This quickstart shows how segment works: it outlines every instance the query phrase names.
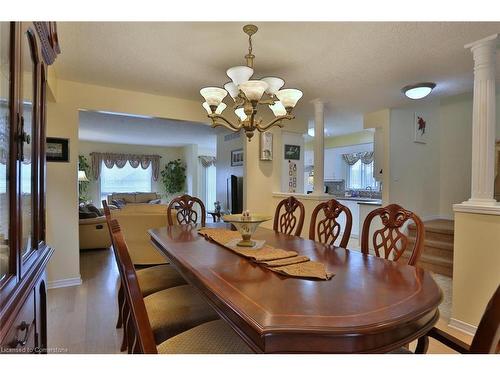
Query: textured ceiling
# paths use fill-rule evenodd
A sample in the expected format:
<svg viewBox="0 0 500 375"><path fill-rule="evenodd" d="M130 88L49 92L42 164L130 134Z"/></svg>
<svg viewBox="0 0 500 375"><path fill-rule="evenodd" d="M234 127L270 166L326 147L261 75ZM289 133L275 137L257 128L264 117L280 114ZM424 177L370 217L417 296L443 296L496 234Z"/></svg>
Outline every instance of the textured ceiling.
<svg viewBox="0 0 500 375"><path fill-rule="evenodd" d="M312 115L312 105L307 101L322 97L328 105L327 126L332 135L359 130L363 113L383 108L400 106L410 102L399 92L403 86L420 81L435 81L437 85L429 100L472 90L472 71L473 63L470 51L463 49L465 44L500 31L500 23L445 22L377 23L332 22L327 23L259 22L259 32L254 36L255 78L276 74L286 80L286 87L297 87L304 91L304 96L297 110ZM60 22L58 26L63 53L56 63L57 75L63 79L197 100L202 100L198 90L205 85L221 85L228 81L224 71L231 66L244 64L243 57L247 50L247 40L241 29L244 23L141 22L108 22L76 23ZM500 80L500 68L496 74Z"/></svg>

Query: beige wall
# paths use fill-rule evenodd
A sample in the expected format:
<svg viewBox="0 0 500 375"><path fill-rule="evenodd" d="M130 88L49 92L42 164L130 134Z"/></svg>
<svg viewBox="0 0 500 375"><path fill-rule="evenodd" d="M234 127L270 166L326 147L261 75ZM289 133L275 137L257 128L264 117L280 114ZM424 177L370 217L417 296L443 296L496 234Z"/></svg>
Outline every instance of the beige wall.
<svg viewBox="0 0 500 375"><path fill-rule="evenodd" d="M395 109L391 109L390 122L390 189L389 202L397 203L418 214L422 219L429 219L439 217L440 171L440 139L439 102L422 103ZM423 115L427 123L426 130L428 136L426 144L414 142L414 124L415 112Z"/></svg>
<svg viewBox="0 0 500 375"><path fill-rule="evenodd" d="M461 323L472 326L477 326L488 301L500 283L500 215L490 215L456 212L455 219L453 284L452 319L452 324L460 326Z"/></svg>
<svg viewBox="0 0 500 375"><path fill-rule="evenodd" d="M471 186L471 163L472 143L471 139L472 131L472 95L468 93L463 95L455 96L441 101L439 117L441 135L439 160L440 164L440 206L439 208L440 216L453 219L453 204L460 203L470 198Z"/></svg>
<svg viewBox="0 0 500 375"><path fill-rule="evenodd" d="M82 141L80 139L78 153L85 156L90 164L91 162L90 153L95 152L129 153L139 154L160 155L160 171L164 169L165 165L170 161L177 159L184 159L183 151L182 147L163 147L110 143ZM96 205L100 206L100 190L99 181L93 180L91 175L87 177L91 180L88 191L89 199L93 201ZM159 181L152 181L152 191L156 192L162 195L162 198L168 201L171 199L171 195L165 195L165 189L161 179L161 173L158 180Z"/></svg>
<svg viewBox="0 0 500 375"><path fill-rule="evenodd" d="M325 148L331 148L340 147L359 144L369 143L373 143L374 139L374 131L367 129L361 131L343 135L331 137L325 137L324 140ZM313 150L314 146L314 142L312 140L305 143L305 150Z"/></svg>
<svg viewBox="0 0 500 375"><path fill-rule="evenodd" d="M273 192L281 191L281 168L284 161L281 154L283 149L282 131L297 133L302 134L306 132L307 126L307 119L300 117L293 120L284 122L284 128L275 127L270 130L273 134L273 151L274 155L272 161L261 161L259 156L260 150L258 132L249 142L244 136L244 200L243 205L245 209L263 214L273 214ZM264 117L264 122L269 121L270 117ZM305 102L301 105L307 105Z"/></svg>
<svg viewBox="0 0 500 375"><path fill-rule="evenodd" d="M80 279L78 237L78 214L77 210L78 196L77 174L78 152L78 111L73 107L49 102L47 106L47 136L54 137L69 138L70 163L59 163L51 162L47 163L46 193L46 233L47 243L56 249L48 265L48 277L49 285L55 281L71 280L76 283Z"/></svg>
<svg viewBox="0 0 500 375"><path fill-rule="evenodd" d="M440 125L441 129L440 152L440 216L447 217L453 218L452 204L460 203L470 198L471 181L472 125L472 93L465 94L443 99L440 105ZM497 113L496 119L496 139L500 140L500 117ZM500 93L496 98L496 104L497 112L500 107Z"/></svg>
<svg viewBox="0 0 500 375"><path fill-rule="evenodd" d="M378 140L380 140L380 145L374 145L382 150L378 153L376 149L374 153L382 155L383 160L377 164L381 166L383 170L382 179L382 199L385 204L390 203L391 173L390 159L391 161L390 123L391 113L390 109L383 109L375 112L368 113L363 116L363 125L364 129L375 129L376 132L381 132Z"/></svg>
<svg viewBox="0 0 500 375"><path fill-rule="evenodd" d="M217 199L221 204L223 212L228 209L227 194L227 179L232 175L242 177L244 166L231 166L231 151L245 148L244 147L244 142L246 142L246 138L243 133L232 133L227 132L223 133L219 133L217 137L217 153L216 176L216 195Z"/></svg>
<svg viewBox="0 0 500 375"><path fill-rule="evenodd" d="M79 279L78 217L76 208L78 200L77 173L77 163L79 146L78 135L78 110L84 109L136 114L162 118L202 122L207 120L199 102L97 86L62 80L56 80L50 72L49 88L52 99L56 98L58 102L50 101L47 107L47 136L69 138L70 142L70 163L47 163L47 240L56 250L48 266L48 276L49 282Z"/></svg>

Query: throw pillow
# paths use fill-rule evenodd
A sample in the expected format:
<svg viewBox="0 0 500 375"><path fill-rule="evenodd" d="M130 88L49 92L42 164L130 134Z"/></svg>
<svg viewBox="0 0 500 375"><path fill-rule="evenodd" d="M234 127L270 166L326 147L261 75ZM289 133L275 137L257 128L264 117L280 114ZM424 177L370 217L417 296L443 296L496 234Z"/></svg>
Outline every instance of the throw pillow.
<svg viewBox="0 0 500 375"><path fill-rule="evenodd" d="M97 216L101 216L102 215L100 210L92 204L88 204L87 207L88 211L89 211L96 214Z"/></svg>
<svg viewBox="0 0 500 375"><path fill-rule="evenodd" d="M150 199L148 203L151 204L159 204L161 203L161 199L152 199L151 201Z"/></svg>
<svg viewBox="0 0 500 375"><path fill-rule="evenodd" d="M126 204L124 200L122 199L114 199L116 200L112 200L111 203L120 209L124 207L125 207Z"/></svg>

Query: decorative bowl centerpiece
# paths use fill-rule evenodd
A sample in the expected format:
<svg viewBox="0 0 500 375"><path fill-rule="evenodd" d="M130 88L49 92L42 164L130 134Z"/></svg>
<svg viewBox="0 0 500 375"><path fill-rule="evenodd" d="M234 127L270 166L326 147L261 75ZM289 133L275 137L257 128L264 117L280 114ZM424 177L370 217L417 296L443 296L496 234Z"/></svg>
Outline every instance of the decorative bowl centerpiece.
<svg viewBox="0 0 500 375"><path fill-rule="evenodd" d="M246 247L252 247L256 245L256 242L251 240L251 237L254 233L257 228L261 223L269 220L273 217L269 216L259 215L250 215L249 211L246 211L241 214L237 214L227 215L222 216L222 220L229 223L233 224L242 236L242 240L236 244L237 246Z"/></svg>

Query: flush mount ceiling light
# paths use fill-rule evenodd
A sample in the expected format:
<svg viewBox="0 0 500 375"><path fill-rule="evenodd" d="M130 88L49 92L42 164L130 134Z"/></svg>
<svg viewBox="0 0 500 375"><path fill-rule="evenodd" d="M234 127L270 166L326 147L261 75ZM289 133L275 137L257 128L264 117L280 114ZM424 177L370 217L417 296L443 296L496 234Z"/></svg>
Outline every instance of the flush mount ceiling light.
<svg viewBox="0 0 500 375"><path fill-rule="evenodd" d="M436 87L436 84L432 82L422 82L424 83L420 83L412 85L405 86L402 90L402 91L406 97L416 100L424 98L430 94L432 90Z"/></svg>
<svg viewBox="0 0 500 375"><path fill-rule="evenodd" d="M200 93L205 99L203 106L207 111L213 127L223 126L234 132L244 130L248 140L252 139L255 130L262 132L274 126L283 127L282 120L290 120L294 118L291 113L298 101L302 96L302 91L295 89L282 89L285 83L280 77L266 77L259 79L251 79L254 72L253 63L255 57L252 53L252 35L256 33L258 29L256 25L245 25L242 30L248 35L249 41L248 54L245 55L246 66L236 66L228 69L226 74L232 80L224 85L224 89L217 87L206 87L201 89ZM235 123L227 119L222 114L227 105L222 102L228 93L234 102L233 109L238 118ZM262 119L256 119L258 105L267 105L273 113L274 117L268 124L262 126Z"/></svg>

